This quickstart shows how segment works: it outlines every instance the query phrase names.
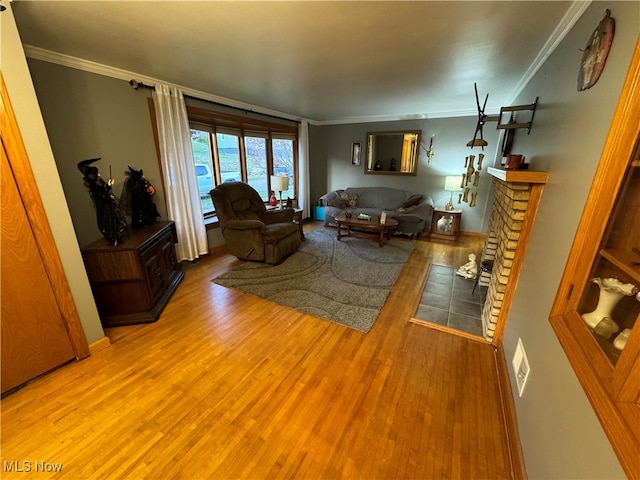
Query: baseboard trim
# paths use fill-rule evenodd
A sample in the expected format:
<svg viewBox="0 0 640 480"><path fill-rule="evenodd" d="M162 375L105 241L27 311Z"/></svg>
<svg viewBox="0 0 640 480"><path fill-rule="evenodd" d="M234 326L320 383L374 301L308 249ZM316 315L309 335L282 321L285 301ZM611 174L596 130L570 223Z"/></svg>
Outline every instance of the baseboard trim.
<svg viewBox="0 0 640 480"><path fill-rule="evenodd" d="M528 478L519 433L515 405L512 394L511 383L502 341L496 345L494 354L501 400L507 437L511 459L512 470L512 478L525 480Z"/></svg>
<svg viewBox="0 0 640 480"><path fill-rule="evenodd" d="M214 246L210 248L209 248L208 252L210 255L217 256L223 255L228 253L228 250L226 244L222 244L220 245Z"/></svg>
<svg viewBox="0 0 640 480"><path fill-rule="evenodd" d="M408 321L410 323L441 331L465 338L485 344L490 345L490 343L482 337L466 332L449 327L430 322L424 320L411 317Z"/></svg>
<svg viewBox="0 0 640 480"><path fill-rule="evenodd" d="M95 354L110 347L111 345L110 339L106 336L105 336L100 339L96 341L89 344L89 350L91 355Z"/></svg>
<svg viewBox="0 0 640 480"><path fill-rule="evenodd" d="M486 238L486 233L471 231L467 231L461 230L460 233L460 235L468 236L473 237L479 237Z"/></svg>

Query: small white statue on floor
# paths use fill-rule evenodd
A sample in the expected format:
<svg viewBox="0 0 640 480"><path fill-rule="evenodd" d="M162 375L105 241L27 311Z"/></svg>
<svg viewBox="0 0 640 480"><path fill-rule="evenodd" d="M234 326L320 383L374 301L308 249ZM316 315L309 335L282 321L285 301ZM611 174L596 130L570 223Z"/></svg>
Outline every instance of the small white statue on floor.
<svg viewBox="0 0 640 480"><path fill-rule="evenodd" d="M475 279L477 275L478 271L478 267L476 261L476 255L471 253L468 257L469 260L470 261L460 267L456 272L456 274L463 277L467 279Z"/></svg>

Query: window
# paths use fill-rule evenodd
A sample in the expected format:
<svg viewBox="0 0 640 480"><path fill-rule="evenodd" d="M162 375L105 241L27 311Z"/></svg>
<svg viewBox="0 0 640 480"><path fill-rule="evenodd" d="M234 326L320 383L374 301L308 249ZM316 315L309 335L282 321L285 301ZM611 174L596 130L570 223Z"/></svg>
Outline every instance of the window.
<svg viewBox="0 0 640 480"><path fill-rule="evenodd" d="M295 193L293 175L295 162L294 161L294 143L293 139L280 137L272 140L274 170L274 175L283 175L289 177L289 189L282 192L283 198L295 198Z"/></svg>
<svg viewBox="0 0 640 480"><path fill-rule="evenodd" d="M247 163L247 183L253 187L260 195L263 200L268 200L269 196L269 191L267 183L268 170L267 138L256 136L245 136L245 152Z"/></svg>
<svg viewBox="0 0 640 480"><path fill-rule="evenodd" d="M264 202L268 201L271 189L270 182L270 175L283 175L289 177L289 190L281 192L283 198L296 199L297 185L296 163L297 155L297 126L291 122L284 124L256 121L249 122L245 119L194 108L188 108L191 123L191 137L198 185L204 216L214 215L214 206L209 194L210 190L222 183L232 181L242 181L252 186L260 195Z"/></svg>

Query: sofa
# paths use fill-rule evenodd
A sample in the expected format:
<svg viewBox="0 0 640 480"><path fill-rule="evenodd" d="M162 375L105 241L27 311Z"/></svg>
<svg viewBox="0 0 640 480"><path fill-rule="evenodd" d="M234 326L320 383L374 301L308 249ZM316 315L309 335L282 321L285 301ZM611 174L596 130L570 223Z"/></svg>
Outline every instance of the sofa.
<svg viewBox="0 0 640 480"><path fill-rule="evenodd" d="M324 226L337 226L334 216L348 212L356 216L363 213L372 216L379 216L382 211L386 212L388 218L392 218L400 222L393 233L408 235L416 238L425 228L429 228L433 214L433 201L431 196L388 187L352 187L344 189L331 191L320 197L319 204L324 207Z"/></svg>
<svg viewBox="0 0 640 480"><path fill-rule="evenodd" d="M293 209L267 210L263 201L257 191L247 184L240 182L226 182L219 185L210 191L221 230L224 239L229 253L241 259L276 264L292 253L296 251L302 241L299 227L293 220L294 213Z"/></svg>

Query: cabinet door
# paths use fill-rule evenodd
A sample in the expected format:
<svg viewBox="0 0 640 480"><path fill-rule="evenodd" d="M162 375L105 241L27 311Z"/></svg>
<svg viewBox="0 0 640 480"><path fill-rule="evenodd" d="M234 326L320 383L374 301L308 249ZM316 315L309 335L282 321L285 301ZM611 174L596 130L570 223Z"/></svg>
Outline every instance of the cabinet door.
<svg viewBox="0 0 640 480"><path fill-rule="evenodd" d="M592 263L589 275L584 285L576 285L581 293L577 307L581 320L588 326L593 338L606 359L603 363L606 368L613 367L613 389L612 394L618 401L637 402L637 392L625 387L638 354L636 347L640 334L636 326L640 312L640 296L637 291L640 286L640 137L627 166L620 189Z"/></svg>
<svg viewBox="0 0 640 480"><path fill-rule="evenodd" d="M173 233L169 233L164 237L160 243L160 247L162 252L162 264L164 272L164 276L168 281L174 273L174 271L178 268L175 254L174 237Z"/></svg>
<svg viewBox="0 0 640 480"><path fill-rule="evenodd" d="M10 167L3 143L1 164L1 236L2 240L1 257L1 389L3 393L24 383L33 378L75 358L74 351L35 238Z"/></svg>
<svg viewBox="0 0 640 480"><path fill-rule="evenodd" d="M151 307L162 296L168 286L171 269L167 263L168 260L166 252L168 244L173 249L171 233L168 232L155 242L154 245L142 254L142 260L144 265L145 273L151 297Z"/></svg>

